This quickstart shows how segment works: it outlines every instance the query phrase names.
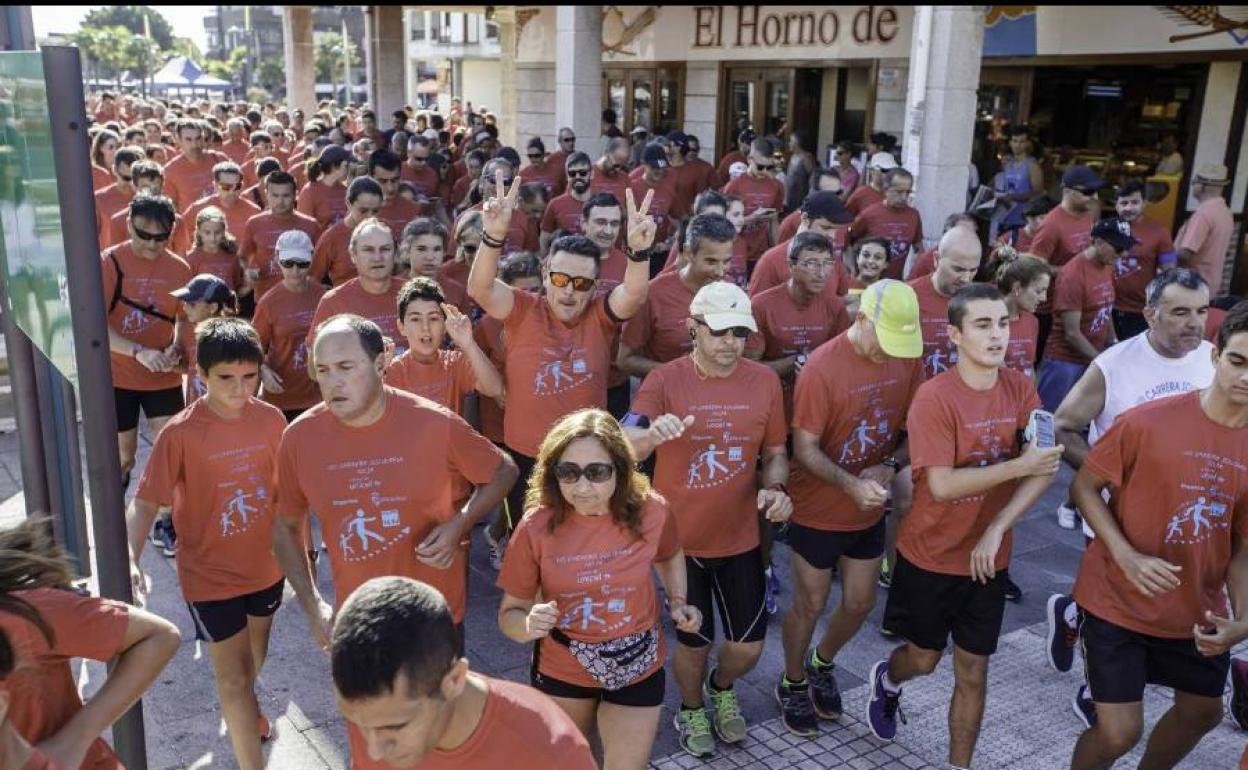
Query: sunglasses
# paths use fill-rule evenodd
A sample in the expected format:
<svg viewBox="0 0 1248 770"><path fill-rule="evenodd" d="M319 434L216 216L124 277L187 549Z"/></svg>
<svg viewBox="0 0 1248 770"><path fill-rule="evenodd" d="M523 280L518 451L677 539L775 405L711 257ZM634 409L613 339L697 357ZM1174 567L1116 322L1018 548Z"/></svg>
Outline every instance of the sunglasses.
<svg viewBox="0 0 1248 770"><path fill-rule="evenodd" d="M748 327L736 326L718 330L712 328L704 321L695 319L695 322L700 325L705 326L713 337L720 338L725 337L730 331L736 339L744 340L748 338L752 332Z"/></svg>
<svg viewBox="0 0 1248 770"><path fill-rule="evenodd" d="M543 157L543 155L539 153L531 153L527 154L527 158L531 160L540 161Z"/></svg>
<svg viewBox="0 0 1248 770"><path fill-rule="evenodd" d="M577 139L574 137L565 137L558 140L562 143L574 143Z"/></svg>
<svg viewBox="0 0 1248 770"><path fill-rule="evenodd" d="M241 188L242 184L239 182L233 183L217 182L218 188L222 191L233 191Z"/></svg>
<svg viewBox="0 0 1248 770"><path fill-rule="evenodd" d="M756 168L762 171L771 171L775 169L776 165L773 161L773 163L764 164L754 161L753 164Z"/></svg>
<svg viewBox="0 0 1248 770"><path fill-rule="evenodd" d="M141 230L136 227L133 232L140 240L152 242L165 242L169 240L171 236L171 232L167 231L159 233L151 233Z"/></svg>
<svg viewBox="0 0 1248 770"><path fill-rule="evenodd" d="M572 178L586 178L591 175L591 171L588 169L583 169L581 170L568 170L566 173L567 177Z"/></svg>
<svg viewBox="0 0 1248 770"><path fill-rule="evenodd" d="M506 188L510 187L514 181L514 177L511 177L502 179L502 185ZM494 180L489 180L492 181Z"/></svg>
<svg viewBox="0 0 1248 770"><path fill-rule="evenodd" d="M554 474L557 480L561 483L570 485L579 482L582 476L592 483L603 483L611 479L615 472L614 466L608 463L590 463L583 468L573 463L567 462L560 462L554 468Z"/></svg>
<svg viewBox="0 0 1248 770"><path fill-rule="evenodd" d="M310 268L310 263L298 260L279 260L278 264L283 268L292 269L300 269L298 268L306 269Z"/></svg>
<svg viewBox="0 0 1248 770"><path fill-rule="evenodd" d="M571 284L574 290L580 292L587 292L593 289L597 282L597 280L593 278L574 276L565 273L552 271L548 274L551 284L557 288L563 288Z"/></svg>

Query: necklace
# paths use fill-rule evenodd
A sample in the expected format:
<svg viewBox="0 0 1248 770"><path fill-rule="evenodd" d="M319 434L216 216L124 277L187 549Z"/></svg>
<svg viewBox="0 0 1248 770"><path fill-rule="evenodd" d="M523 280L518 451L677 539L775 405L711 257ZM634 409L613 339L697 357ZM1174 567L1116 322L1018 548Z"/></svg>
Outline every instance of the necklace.
<svg viewBox="0 0 1248 770"><path fill-rule="evenodd" d="M714 376L699 362L697 352L695 349L689 354L695 370L695 374L699 380L705 381L712 378Z"/></svg>

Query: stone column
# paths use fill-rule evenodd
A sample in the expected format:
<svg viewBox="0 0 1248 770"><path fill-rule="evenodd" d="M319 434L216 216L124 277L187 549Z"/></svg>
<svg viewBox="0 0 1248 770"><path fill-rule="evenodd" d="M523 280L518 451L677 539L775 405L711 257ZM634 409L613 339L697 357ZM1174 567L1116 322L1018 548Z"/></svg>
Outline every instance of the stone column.
<svg viewBox="0 0 1248 770"><path fill-rule="evenodd" d="M916 6L908 82L902 164L915 175L915 204L922 216L925 238L932 242L939 238L945 217L965 208L981 63L984 23L982 6Z"/></svg>
<svg viewBox="0 0 1248 770"><path fill-rule="evenodd" d="M316 108L315 82L315 63L313 41L313 27L312 8L308 6L283 6L284 61L286 84L286 102L289 109L301 108L309 118Z"/></svg>
<svg viewBox="0 0 1248 770"><path fill-rule="evenodd" d="M515 6L496 6L493 19L498 26L500 54L500 93L501 102L498 106L500 137L501 144L522 150L519 144L518 118L517 73L516 61L518 40L518 31L516 23Z"/></svg>
<svg viewBox="0 0 1248 770"><path fill-rule="evenodd" d="M367 72L367 91L370 104L377 114L379 126L388 126L390 113L403 107L407 96L406 81L408 65L402 5L383 5L379 6L367 6L365 12L365 40Z"/></svg>
<svg viewBox="0 0 1248 770"><path fill-rule="evenodd" d="M600 147L602 96L602 7L595 5L558 6L556 10L556 69L555 73L556 93L556 130L567 125L574 130L578 138L577 149L596 156Z"/></svg>

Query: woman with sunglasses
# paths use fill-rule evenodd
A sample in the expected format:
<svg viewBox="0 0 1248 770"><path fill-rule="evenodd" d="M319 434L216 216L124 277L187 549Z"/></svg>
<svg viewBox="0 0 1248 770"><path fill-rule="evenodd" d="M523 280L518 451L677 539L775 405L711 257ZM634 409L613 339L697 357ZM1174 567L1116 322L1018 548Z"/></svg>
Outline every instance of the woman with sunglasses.
<svg viewBox="0 0 1248 770"><path fill-rule="evenodd" d="M680 632L694 632L702 622L699 612L685 601L685 564L671 511L636 468L636 458L617 421L601 409L581 409L561 419L544 439L526 493L526 512L511 541L497 583L504 593L498 616L503 634L520 643L536 641L531 682L570 715L588 739L597 727L607 770L641 770L647 766L657 729L665 688L665 655L661 618L666 613ZM664 613L654 587L652 567L662 581L667 599Z"/></svg>

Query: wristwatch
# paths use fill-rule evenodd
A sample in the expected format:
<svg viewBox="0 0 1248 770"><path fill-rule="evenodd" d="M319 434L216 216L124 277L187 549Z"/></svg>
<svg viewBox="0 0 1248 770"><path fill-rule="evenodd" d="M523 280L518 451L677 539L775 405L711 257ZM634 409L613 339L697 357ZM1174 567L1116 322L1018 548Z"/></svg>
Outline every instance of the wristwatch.
<svg viewBox="0 0 1248 770"><path fill-rule="evenodd" d="M624 254L630 261L640 263L649 261L649 256L646 252L638 253L626 245L623 250Z"/></svg>
<svg viewBox="0 0 1248 770"><path fill-rule="evenodd" d="M881 461L881 465L890 468L895 472L899 471L902 466L900 462L895 457L890 455L890 456Z"/></svg>

